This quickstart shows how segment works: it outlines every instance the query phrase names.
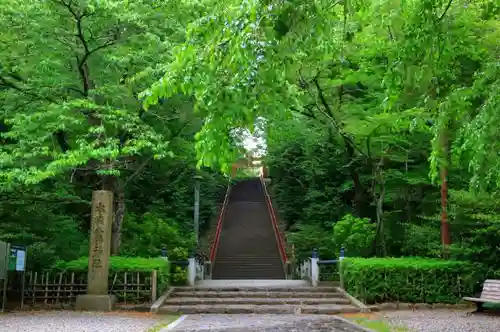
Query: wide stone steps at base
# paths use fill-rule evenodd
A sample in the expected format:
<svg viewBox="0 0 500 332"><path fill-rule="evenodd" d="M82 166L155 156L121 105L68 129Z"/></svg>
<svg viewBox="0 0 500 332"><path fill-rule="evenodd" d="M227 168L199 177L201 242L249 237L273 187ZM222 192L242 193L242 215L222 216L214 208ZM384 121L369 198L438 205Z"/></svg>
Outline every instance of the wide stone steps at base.
<svg viewBox="0 0 500 332"><path fill-rule="evenodd" d="M299 292L320 293L341 294L336 287L274 287L248 286L242 287L238 286L218 287L211 287L203 286L199 287L195 286L193 287L175 287L175 293L177 294L181 293L198 292L216 292L220 293L225 292L284 292L296 293Z"/></svg>
<svg viewBox="0 0 500 332"><path fill-rule="evenodd" d="M274 287L262 286L248 286L248 280L246 287L231 286L236 280L232 280L227 286L219 286L183 287L175 288L158 312L166 314L176 313L191 314L199 313L216 314L250 314L254 313L265 314L328 314L351 313L360 312L358 308L336 287L321 287L299 286L283 287L274 283ZM266 284L265 280L259 280L258 283ZM283 280L284 284L291 281ZM220 284L222 282L214 281Z"/></svg>
<svg viewBox="0 0 500 332"><path fill-rule="evenodd" d="M292 293L284 291L283 292L277 291L270 292L268 291L251 291L247 292L243 291L229 291L225 292L209 291L187 291L185 292L177 293L173 293L171 298L181 297L208 298L234 298L238 297L253 298L282 298L286 299L293 298L336 298L342 299L342 296L339 292L339 294L328 292L296 292Z"/></svg>
<svg viewBox="0 0 500 332"><path fill-rule="evenodd" d="M236 305L240 304L261 305L286 304L299 305L307 305L336 304L349 305L350 303L349 299L339 298L270 298L264 297L260 298L256 297L240 298L235 297L231 298L200 298L174 297L169 299L165 303L165 305L195 305L199 304L208 305Z"/></svg>
<svg viewBox="0 0 500 332"><path fill-rule="evenodd" d="M216 280L245 280L249 279L270 280L279 280L283 278L283 276L279 276L273 271L264 269L244 270L237 269L233 269L231 276L218 276Z"/></svg>
<svg viewBox="0 0 500 332"><path fill-rule="evenodd" d="M165 305L159 309L158 313L163 314L179 313L186 314L201 314L205 313L216 314L250 314L254 313L259 314L330 314L349 313L360 312L357 307L350 305L290 305L286 304L278 305L265 305L237 304L227 305L223 304L217 305L209 305L199 304L197 305Z"/></svg>
<svg viewBox="0 0 500 332"><path fill-rule="evenodd" d="M280 278L274 276L266 275L263 273L255 274L249 275L251 274L240 274L236 273L231 276L217 278L217 280L244 280L249 278L253 278L263 280L279 280Z"/></svg>

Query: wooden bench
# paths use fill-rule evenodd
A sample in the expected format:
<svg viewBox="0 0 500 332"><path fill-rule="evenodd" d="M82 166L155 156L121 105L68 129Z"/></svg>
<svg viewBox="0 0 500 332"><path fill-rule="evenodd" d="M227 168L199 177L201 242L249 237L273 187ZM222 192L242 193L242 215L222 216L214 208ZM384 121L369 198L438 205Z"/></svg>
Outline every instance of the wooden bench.
<svg viewBox="0 0 500 332"><path fill-rule="evenodd" d="M500 303L500 280L488 279L483 283L483 289L481 293L480 298L464 297L463 300L475 303L477 307L477 312L482 312L484 303Z"/></svg>

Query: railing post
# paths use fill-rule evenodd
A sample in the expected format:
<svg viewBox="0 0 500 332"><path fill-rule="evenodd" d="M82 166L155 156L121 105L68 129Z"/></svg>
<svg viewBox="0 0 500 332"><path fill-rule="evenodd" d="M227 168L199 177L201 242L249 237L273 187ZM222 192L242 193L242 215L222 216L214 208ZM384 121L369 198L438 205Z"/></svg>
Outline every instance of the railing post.
<svg viewBox="0 0 500 332"><path fill-rule="evenodd" d="M196 276L195 280L204 280L205 278L205 266L204 262L200 262L199 260L195 259L196 272Z"/></svg>
<svg viewBox="0 0 500 332"><path fill-rule="evenodd" d="M309 260L304 260L301 265L300 267L300 271L301 279L311 281L311 273L310 269L311 265L311 261Z"/></svg>
<svg viewBox="0 0 500 332"><path fill-rule="evenodd" d="M285 279L289 280L293 279L293 270L290 261L286 261L285 266Z"/></svg>
<svg viewBox="0 0 500 332"><path fill-rule="evenodd" d="M339 255L339 274L340 284L340 288L344 289L343 270L343 266L342 261L344 260L345 256L345 248L343 247L341 247Z"/></svg>
<svg viewBox="0 0 500 332"><path fill-rule="evenodd" d="M187 277L188 285L190 286L194 286L196 277L196 260L194 256L195 255L190 255L190 256L188 259L188 279Z"/></svg>
<svg viewBox="0 0 500 332"><path fill-rule="evenodd" d="M166 260L168 260L167 249L165 246L163 247L162 247L160 255L162 256L160 257Z"/></svg>
<svg viewBox="0 0 500 332"><path fill-rule="evenodd" d="M212 263L209 261L205 261L205 274L204 279L207 280L211 280L212 278Z"/></svg>
<svg viewBox="0 0 500 332"><path fill-rule="evenodd" d="M317 287L318 286L319 278L319 273L318 258L318 254L315 248L312 252L311 259L310 257L311 267L311 283L313 287Z"/></svg>

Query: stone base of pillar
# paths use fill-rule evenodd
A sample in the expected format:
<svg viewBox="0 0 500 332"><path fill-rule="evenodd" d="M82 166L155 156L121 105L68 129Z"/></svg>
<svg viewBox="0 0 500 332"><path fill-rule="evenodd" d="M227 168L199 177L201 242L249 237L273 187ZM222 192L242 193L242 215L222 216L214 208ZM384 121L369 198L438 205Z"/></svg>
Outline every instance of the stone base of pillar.
<svg viewBox="0 0 500 332"><path fill-rule="evenodd" d="M78 295L76 299L76 310L91 311L112 311L115 303L116 303L116 297L113 295L96 295L86 294L84 295Z"/></svg>

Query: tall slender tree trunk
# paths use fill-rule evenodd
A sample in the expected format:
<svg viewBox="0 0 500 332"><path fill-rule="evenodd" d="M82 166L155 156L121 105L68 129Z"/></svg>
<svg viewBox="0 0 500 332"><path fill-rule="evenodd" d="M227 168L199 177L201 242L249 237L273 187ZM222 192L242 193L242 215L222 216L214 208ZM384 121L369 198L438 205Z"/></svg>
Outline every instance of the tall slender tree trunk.
<svg viewBox="0 0 500 332"><path fill-rule="evenodd" d="M123 184L121 179L116 178L114 192L114 215L112 227L111 244L111 255L115 256L119 255L120 251L122 236L122 227L126 208L125 199L125 193Z"/></svg>
<svg viewBox="0 0 500 332"><path fill-rule="evenodd" d="M364 217L365 211L364 212L365 203L367 198L365 193L365 189L361 181L357 168L356 158L354 148L346 142L345 148L346 156L346 161L349 165L349 172L351 177L353 181L354 191L354 195L352 203L353 210L355 217Z"/></svg>
<svg viewBox="0 0 500 332"><path fill-rule="evenodd" d="M451 243L447 210L448 204L448 182L447 180L448 176L449 154L447 129L443 130L441 141L445 162L440 171L441 177L441 240L444 250L447 251L447 248Z"/></svg>
<svg viewBox="0 0 500 332"><path fill-rule="evenodd" d="M385 195L386 191L385 182L383 171L384 163L384 157L381 157L380 161L376 167L374 177L375 179L373 188L373 192L375 200L376 208L376 233L375 240L378 245L376 250L381 256L385 257L387 254L387 247L385 239L385 232L383 204L385 199ZM376 189L374 188L378 187L378 195Z"/></svg>
<svg viewBox="0 0 500 332"><path fill-rule="evenodd" d="M448 188L447 177L448 171L447 167L443 167L441 171L441 239L443 246L447 246L451 244L451 241L449 231L449 226L447 210L448 204Z"/></svg>
<svg viewBox="0 0 500 332"><path fill-rule="evenodd" d="M379 185L379 193L376 204L376 212L377 224L376 239L377 237L381 254L383 257L387 256L387 247L385 239L385 235L384 218L383 204L385 197L385 185L382 181Z"/></svg>

